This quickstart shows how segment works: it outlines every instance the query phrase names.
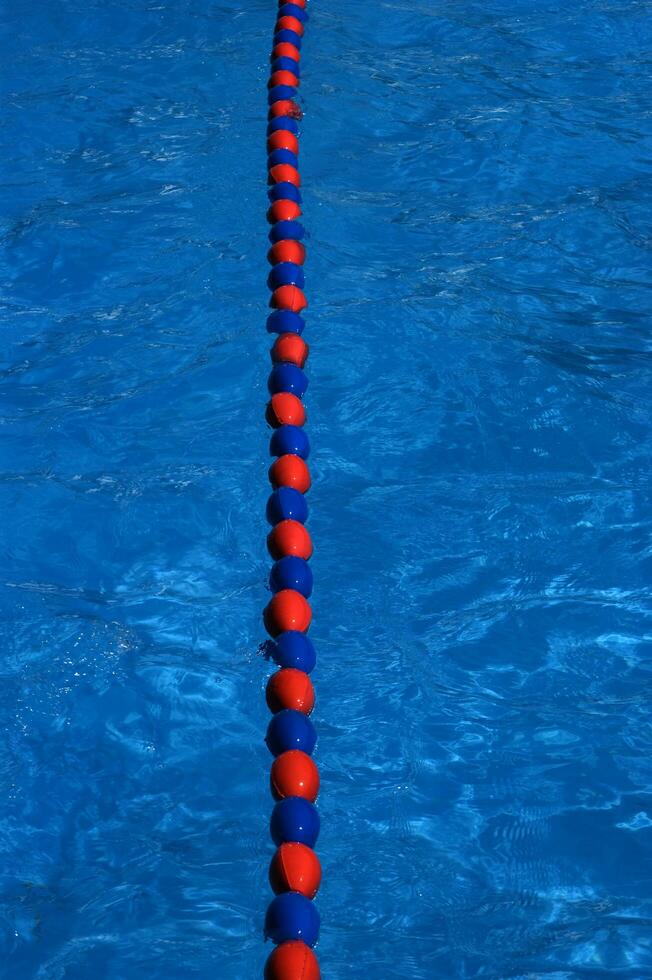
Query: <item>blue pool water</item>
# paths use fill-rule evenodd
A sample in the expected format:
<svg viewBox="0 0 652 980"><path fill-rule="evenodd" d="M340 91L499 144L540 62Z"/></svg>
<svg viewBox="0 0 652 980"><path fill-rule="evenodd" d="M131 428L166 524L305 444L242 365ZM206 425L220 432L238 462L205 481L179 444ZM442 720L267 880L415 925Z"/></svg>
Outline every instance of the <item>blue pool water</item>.
<svg viewBox="0 0 652 980"><path fill-rule="evenodd" d="M315 0L304 50L302 166L309 254L310 430L313 448L314 595L323 863L321 962L325 979L652 977L652 715L650 268L650 7L620 0L426 0L347 4ZM264 506L267 493L264 166L265 85L274 2L15 0L3 17L2 381L2 681L0 687L0 976L45 980L110 980L257 977L267 952L261 936L269 856L265 681L270 669L260 654L266 574Z"/></svg>

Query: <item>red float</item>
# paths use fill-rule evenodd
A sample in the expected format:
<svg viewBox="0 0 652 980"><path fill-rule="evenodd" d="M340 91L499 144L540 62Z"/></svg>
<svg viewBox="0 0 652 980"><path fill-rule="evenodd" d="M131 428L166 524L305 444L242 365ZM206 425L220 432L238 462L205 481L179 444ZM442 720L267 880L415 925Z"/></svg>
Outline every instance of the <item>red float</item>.
<svg viewBox="0 0 652 980"><path fill-rule="evenodd" d="M268 184L274 184L284 182L289 182L298 188L301 184L300 176L297 169L290 164L285 164L281 163L271 167L268 172Z"/></svg>
<svg viewBox="0 0 652 980"><path fill-rule="evenodd" d="M304 405L296 395L288 392L281 392L273 395L267 406L266 413L266 419L271 426L276 428L282 425L288 425L303 426L306 419L306 413Z"/></svg>
<svg viewBox="0 0 652 980"><path fill-rule="evenodd" d="M308 632L312 617L312 610L306 599L298 591L286 589L275 594L265 609L263 615L265 627L272 637L277 636L284 632L291 631Z"/></svg>
<svg viewBox="0 0 652 980"><path fill-rule="evenodd" d="M302 22L291 16L283 16L278 19L275 26L275 33L282 30L287 30L292 31L300 36L303 36L304 30Z"/></svg>
<svg viewBox="0 0 652 980"><path fill-rule="evenodd" d="M316 800L319 790L319 775L316 765L309 755L299 750L289 750L276 758L271 770L270 783L273 796L277 800L289 797L302 797L312 802ZM289 890L298 890L293 888Z"/></svg>
<svg viewBox="0 0 652 980"><path fill-rule="evenodd" d="M304 494L311 488L311 479L308 467L304 460L294 455L287 454L278 458L270 467L268 475L271 484L274 489L283 486L291 487Z"/></svg>
<svg viewBox="0 0 652 980"><path fill-rule="evenodd" d="M273 891L277 894L288 891L297 891L312 900L317 893L321 883L321 865L314 851L302 844L297 842L283 843L275 853L270 864L269 877Z"/></svg>
<svg viewBox="0 0 652 980"><path fill-rule="evenodd" d="M299 78L292 72L288 70L279 70L272 73L268 82L268 89L279 85L298 87L300 84Z"/></svg>
<svg viewBox="0 0 652 980"><path fill-rule="evenodd" d="M299 940L294 940L280 944L272 953L265 964L264 980L320 980L320 971L317 959L311 948Z"/></svg>
<svg viewBox="0 0 652 980"><path fill-rule="evenodd" d="M309 346L298 334L292 333L285 333L278 336L270 352L273 363L293 363L302 369L307 359L309 352Z"/></svg>
<svg viewBox="0 0 652 980"><path fill-rule="evenodd" d="M276 149L286 149L298 156L299 150L299 143L296 135L287 130L277 130L269 135L267 142L267 149L269 154Z"/></svg>
<svg viewBox="0 0 652 980"><path fill-rule="evenodd" d="M272 54L272 60L282 57L288 57L299 63L301 57L299 49L289 42L280 42L273 47Z"/></svg>
<svg viewBox="0 0 652 980"><path fill-rule="evenodd" d="M308 306L307 301L302 290L296 286L292 285L285 285L277 288L272 294L269 305L274 308L289 310L296 313L299 313Z"/></svg>
<svg viewBox="0 0 652 980"><path fill-rule="evenodd" d="M282 220L294 220L301 216L302 212L300 207L296 202L285 199L281 199L273 203L268 210L267 215L267 219L270 225Z"/></svg>
<svg viewBox="0 0 652 980"><path fill-rule="evenodd" d="M291 100L278 100L271 105L268 112L268 119L274 119L280 117L289 117L299 121L302 117L302 111L298 105Z"/></svg>
<svg viewBox="0 0 652 980"><path fill-rule="evenodd" d="M308 561L313 553L313 547L310 535L306 527L298 521L290 520L282 520L269 533L267 539L268 550L275 561L290 554Z"/></svg>
<svg viewBox="0 0 652 980"><path fill-rule="evenodd" d="M267 255L268 261L272 266L281 262L292 262L300 265L304 263L305 259L305 248L300 242L293 240L283 240L274 244L269 250Z"/></svg>
<svg viewBox="0 0 652 980"><path fill-rule="evenodd" d="M312 712L315 701L314 688L308 674L294 668L282 668L270 676L266 689L266 698L269 709L273 713L286 709L296 710L308 715Z"/></svg>

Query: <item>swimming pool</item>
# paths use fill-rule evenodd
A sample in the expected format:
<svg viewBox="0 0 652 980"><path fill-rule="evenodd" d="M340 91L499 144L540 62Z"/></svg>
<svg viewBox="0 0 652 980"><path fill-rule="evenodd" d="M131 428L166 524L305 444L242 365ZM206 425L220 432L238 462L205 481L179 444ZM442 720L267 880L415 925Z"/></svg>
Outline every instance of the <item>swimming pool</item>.
<svg viewBox="0 0 652 980"><path fill-rule="evenodd" d="M319 956L328 980L361 974L385 980L479 977L650 977L650 548L649 115L646 83L650 12L640 3L451 2L338 5L314 1L304 47L302 169L308 252L313 560L322 828ZM6 12L3 41L6 116L2 270L5 335L2 360L3 674L0 698L2 806L2 957L8 976L24 978L253 977L263 968L269 806L261 616L269 564L264 547L268 438L262 419L267 371L264 150L265 88L274 4L21 2Z"/></svg>

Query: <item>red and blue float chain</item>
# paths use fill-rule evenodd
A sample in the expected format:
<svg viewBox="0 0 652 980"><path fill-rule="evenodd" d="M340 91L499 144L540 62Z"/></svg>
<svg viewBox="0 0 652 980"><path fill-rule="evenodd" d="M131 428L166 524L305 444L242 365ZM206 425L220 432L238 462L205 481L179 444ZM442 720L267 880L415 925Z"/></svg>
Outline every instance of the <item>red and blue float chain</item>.
<svg viewBox="0 0 652 980"><path fill-rule="evenodd" d="M272 716L265 739L274 759L271 771L271 790L276 802L271 816L270 832L277 849L271 861L269 879L275 895L265 916L265 934L276 946L265 966L265 980L319 980L320 970L313 949L319 935L319 916L313 902L321 881L321 866L314 850L319 831L319 816L314 804L319 788L319 773L312 758L317 736L309 717L314 705L314 690L309 676L315 665L315 651L306 634L311 622L312 573L308 563L314 547L305 524L308 514L305 497L311 482L307 464L309 441L303 427L307 416L302 400L309 383L303 370L309 349L302 337L305 324L301 314L307 304L304 293L304 249L298 157L298 121L302 113L295 100L300 76L300 52L306 19L306 0L280 3L274 37L268 96L269 109L267 133L270 241L268 286L272 292L267 330L278 335L270 351L273 365L268 384L271 397L265 415L273 430L269 451L275 459L268 473L273 490L267 505L267 518L272 527L266 542L274 563L270 576L271 599L264 612L264 624L271 637L271 655L280 669L268 680L266 696Z"/></svg>

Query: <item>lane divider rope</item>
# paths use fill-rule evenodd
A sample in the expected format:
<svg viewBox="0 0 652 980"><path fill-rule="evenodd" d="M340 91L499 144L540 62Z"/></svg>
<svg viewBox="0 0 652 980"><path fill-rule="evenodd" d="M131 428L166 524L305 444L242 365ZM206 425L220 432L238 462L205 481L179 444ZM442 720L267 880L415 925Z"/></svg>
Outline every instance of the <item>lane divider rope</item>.
<svg viewBox="0 0 652 980"><path fill-rule="evenodd" d="M319 980L320 970L313 948L318 941L320 920L313 900L321 883L321 866L314 849L321 825L315 803L319 789L319 773L312 756L318 736L309 717L316 699L310 676L316 662L315 649L306 635L313 615L309 601L314 583L309 563L314 548L305 524L309 514L305 497L312 481L306 461L311 447L304 429L306 414L303 399L309 382L303 370L309 350L302 336L305 322L301 314L306 306L304 269L305 253L300 192L298 122L303 114L296 100L300 79L301 44L307 19L306 0L280 1L275 28L268 91L267 161L270 233L268 286L271 294L267 331L277 336L271 349L272 368L268 382L270 396L265 417L272 430L269 453L274 459L268 474L272 489L265 514L272 528L266 542L273 561L269 583L272 597L264 611L263 622L271 638L268 652L279 668L268 680L265 699L272 714L265 740L274 759L269 780L275 802L269 829L277 849L270 863L269 880L275 895L265 914L265 936L276 945L265 966L265 980Z"/></svg>

